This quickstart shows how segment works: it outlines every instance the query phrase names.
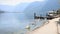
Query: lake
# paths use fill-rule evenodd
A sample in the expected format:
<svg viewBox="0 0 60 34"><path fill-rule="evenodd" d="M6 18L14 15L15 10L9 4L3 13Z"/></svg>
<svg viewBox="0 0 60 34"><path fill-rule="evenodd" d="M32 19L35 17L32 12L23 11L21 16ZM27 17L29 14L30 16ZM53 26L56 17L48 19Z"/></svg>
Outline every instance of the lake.
<svg viewBox="0 0 60 34"><path fill-rule="evenodd" d="M37 28L38 27L43 26L41 25L47 21L46 19L44 20L37 19L39 20L29 19L27 18L24 13L20 14L21 13L2 13L4 14L0 14L0 30L3 31L3 34L7 33L6 34L8 33L6 32L12 33L13 32L17 33L19 30L20 32L18 33L22 34L24 34L29 30L25 29L27 27L25 26L30 26L30 29L31 31ZM31 24L36 23L33 25ZM1 33L2 33L2 32L1 31Z"/></svg>

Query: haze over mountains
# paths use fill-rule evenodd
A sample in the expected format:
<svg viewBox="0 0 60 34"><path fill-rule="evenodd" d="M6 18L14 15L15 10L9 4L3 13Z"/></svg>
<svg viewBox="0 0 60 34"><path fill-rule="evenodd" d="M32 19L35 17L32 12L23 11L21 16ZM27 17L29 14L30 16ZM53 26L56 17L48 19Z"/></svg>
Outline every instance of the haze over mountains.
<svg viewBox="0 0 60 34"><path fill-rule="evenodd" d="M12 6L4 5L0 5L0 10L5 11L10 11L8 12L13 11L14 11L14 8L16 7Z"/></svg>
<svg viewBox="0 0 60 34"><path fill-rule="evenodd" d="M14 11L19 12L21 12L25 14L25 18L26 17L29 19L33 18L34 11L35 13L36 11L37 15L44 14L48 11L53 10L58 10L56 9L60 8L60 6L57 1L58 0L48 0L50 1L42 2L37 1L35 2L29 3L25 3L19 4L15 6L10 6L4 5L0 5L0 9L4 11L16 12Z"/></svg>
<svg viewBox="0 0 60 34"><path fill-rule="evenodd" d="M60 6L57 0L48 0L50 1L43 2L39 2L39 1L31 3L24 11L24 12L26 15L27 17L28 15L28 18L31 18L29 19L33 18L34 14L35 13L40 16L41 13L43 16L47 13L46 12L59 9L60 7Z"/></svg>

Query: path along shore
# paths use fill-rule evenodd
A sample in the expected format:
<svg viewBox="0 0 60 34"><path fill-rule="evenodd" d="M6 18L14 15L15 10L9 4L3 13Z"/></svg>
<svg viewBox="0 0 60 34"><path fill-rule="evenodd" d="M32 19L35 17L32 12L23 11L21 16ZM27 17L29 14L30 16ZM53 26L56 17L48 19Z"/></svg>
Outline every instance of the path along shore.
<svg viewBox="0 0 60 34"><path fill-rule="evenodd" d="M57 22L55 21L59 21L60 17L58 18L56 18L48 21L50 22L48 24L44 24L44 26L38 28L33 31L29 31L25 34L58 34L59 31L60 34L60 25L58 25L58 31L57 30ZM47 23L47 22L46 21L46 23Z"/></svg>

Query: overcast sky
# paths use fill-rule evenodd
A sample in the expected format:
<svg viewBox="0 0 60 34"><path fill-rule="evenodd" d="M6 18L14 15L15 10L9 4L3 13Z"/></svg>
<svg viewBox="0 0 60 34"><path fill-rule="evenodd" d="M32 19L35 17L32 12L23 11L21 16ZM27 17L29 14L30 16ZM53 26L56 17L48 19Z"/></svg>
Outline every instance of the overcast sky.
<svg viewBox="0 0 60 34"><path fill-rule="evenodd" d="M46 0L0 0L0 5L14 5L25 2L29 2L40 1L42 2Z"/></svg>

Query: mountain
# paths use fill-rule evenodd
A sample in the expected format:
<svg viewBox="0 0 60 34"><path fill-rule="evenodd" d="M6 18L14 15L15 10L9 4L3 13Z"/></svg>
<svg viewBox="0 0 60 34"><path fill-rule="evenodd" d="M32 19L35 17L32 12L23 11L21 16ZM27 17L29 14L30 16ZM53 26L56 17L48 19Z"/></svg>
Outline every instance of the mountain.
<svg viewBox="0 0 60 34"><path fill-rule="evenodd" d="M16 18L22 22L26 20L27 20L26 16L24 12L25 8L31 3L23 3L19 4L15 6L15 10L13 11L18 12L20 12L15 14Z"/></svg>
<svg viewBox="0 0 60 34"><path fill-rule="evenodd" d="M0 5L0 10L7 11L14 12L12 11L16 12L15 11L19 12L23 12L23 11L27 6L28 5L30 4L28 3L22 3L18 4L15 6L4 5Z"/></svg>
<svg viewBox="0 0 60 34"><path fill-rule="evenodd" d="M39 14L40 12L41 7L42 8L45 3L42 3L38 1L36 2L31 3L28 7L27 5L27 7L24 11L25 14L28 19L32 19L33 16L34 18L34 13L35 13Z"/></svg>
<svg viewBox="0 0 60 34"><path fill-rule="evenodd" d="M58 0L46 0L48 1L44 1L42 2L38 1L30 3L22 3L15 6L10 6L4 5L0 5L0 8L1 10L13 12L13 11L16 12L20 12L22 13L17 13L15 14L16 18L21 19L19 20L23 20L26 19L24 20L29 19L33 19L34 18L34 14L35 12L38 16L42 15L45 16L46 12L53 10L58 10L56 9L60 8L60 6L57 1Z"/></svg>
<svg viewBox="0 0 60 34"><path fill-rule="evenodd" d="M31 3L22 3L20 4L19 4L15 6L15 10L13 11L21 12L25 11L23 10Z"/></svg>
<svg viewBox="0 0 60 34"><path fill-rule="evenodd" d="M39 2L39 1L31 3L28 7L27 5L27 7L24 11L25 14L28 19L33 19L34 15L34 13L35 13L40 16L40 14L45 15L46 13L47 12L53 10L58 10L56 9L60 8L60 6L57 1L58 0L49 0L45 2Z"/></svg>
<svg viewBox="0 0 60 34"><path fill-rule="evenodd" d="M14 11L14 6L2 5L0 5L0 10L10 12Z"/></svg>
<svg viewBox="0 0 60 34"><path fill-rule="evenodd" d="M58 0L49 0L44 6L42 10L40 11L44 10L42 11L47 11L56 10L60 8L60 4L59 6Z"/></svg>
<svg viewBox="0 0 60 34"><path fill-rule="evenodd" d="M18 4L16 6L12 6L4 5L0 5L0 10L4 11L7 12L5 11L10 12L21 12L19 13L15 13L15 15L18 19L22 20L26 19L24 12L23 13L24 9L31 3L22 3Z"/></svg>

